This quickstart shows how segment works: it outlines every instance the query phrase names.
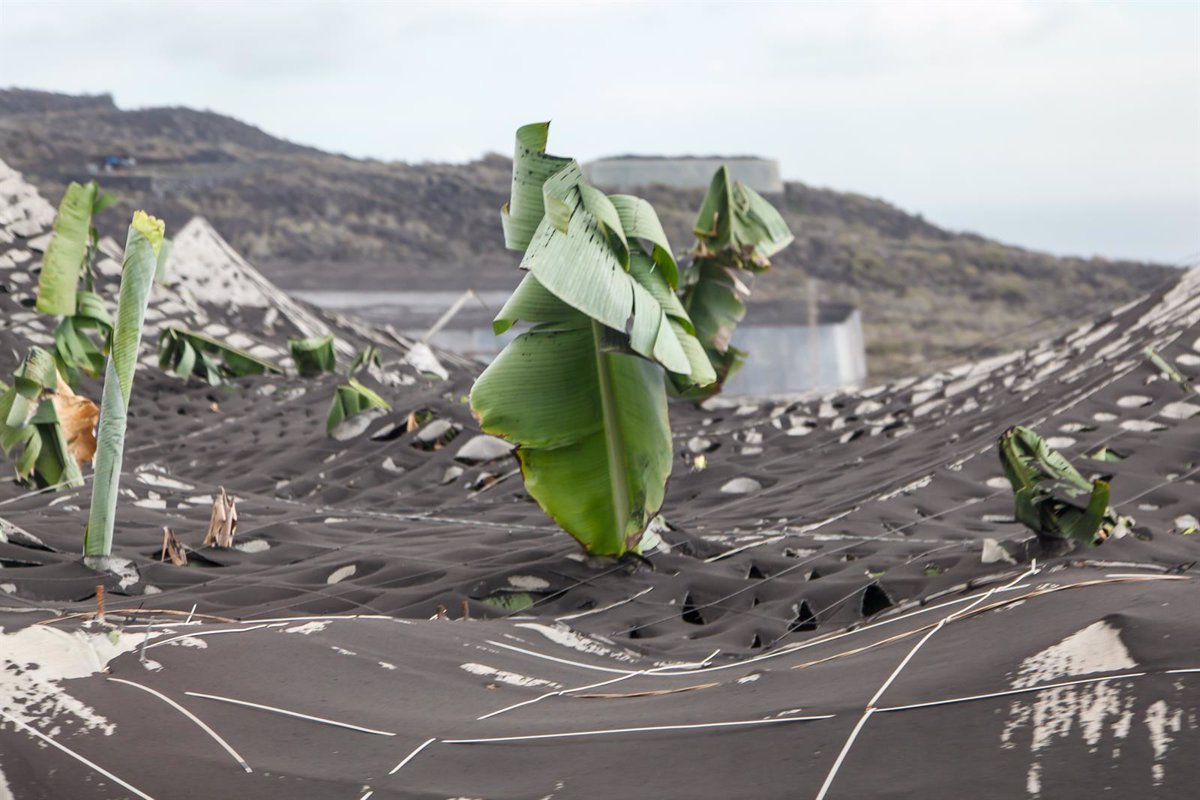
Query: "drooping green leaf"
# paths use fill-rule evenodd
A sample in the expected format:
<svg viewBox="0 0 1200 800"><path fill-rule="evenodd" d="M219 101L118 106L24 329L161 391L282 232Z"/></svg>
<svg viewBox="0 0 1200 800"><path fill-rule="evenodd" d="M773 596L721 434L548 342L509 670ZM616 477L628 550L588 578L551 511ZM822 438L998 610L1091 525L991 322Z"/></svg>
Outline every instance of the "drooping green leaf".
<svg viewBox="0 0 1200 800"><path fill-rule="evenodd" d="M158 344L160 368L183 378L197 377L213 385L219 385L230 378L264 374L284 374L284 370L275 364L199 332L185 330L173 327L165 327L161 332Z"/></svg>
<svg viewBox="0 0 1200 800"><path fill-rule="evenodd" d="M67 377L70 384L78 386L78 374L82 372L92 377L99 377L103 372L106 355L107 343L113 329L113 321L101 296L92 291L82 290L77 293L77 304L75 314L62 319L55 331L55 355L60 369ZM99 336L99 345L93 337L93 331Z"/></svg>
<svg viewBox="0 0 1200 800"><path fill-rule="evenodd" d="M145 316L164 230L164 223L138 210L129 228L123 262L117 317L113 333L111 350L106 366L97 439L92 498L84 540L84 554L89 557L108 557L111 553L112 541L128 411Z"/></svg>
<svg viewBox="0 0 1200 800"><path fill-rule="evenodd" d="M97 184L93 181L83 185L72 182L66 190L53 225L53 235L44 255L42 271L40 275L36 307L40 312L61 316L74 315L77 303L76 294L80 276L86 265L90 239L91 221L97 193Z"/></svg>
<svg viewBox="0 0 1200 800"><path fill-rule="evenodd" d="M288 339L289 350L296 365L298 373L303 377L313 377L321 374L334 372L336 368L336 362L333 335Z"/></svg>
<svg viewBox="0 0 1200 800"><path fill-rule="evenodd" d="M1100 544L1111 535L1123 521L1108 504L1110 488L1106 480L1088 481L1059 453L1048 446L1044 439L1028 428L1017 426L1007 430L999 439L999 450L1001 465L1014 491L1014 517L1040 536L1057 539L1070 539L1091 544Z"/></svg>

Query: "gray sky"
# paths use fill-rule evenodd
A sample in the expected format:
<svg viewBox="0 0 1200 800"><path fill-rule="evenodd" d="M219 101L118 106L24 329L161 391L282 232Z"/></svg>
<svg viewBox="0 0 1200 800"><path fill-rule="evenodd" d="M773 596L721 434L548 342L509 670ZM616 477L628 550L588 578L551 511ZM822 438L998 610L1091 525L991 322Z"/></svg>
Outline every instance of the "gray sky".
<svg viewBox="0 0 1200 800"><path fill-rule="evenodd" d="M490 151L510 152L512 132L522 122L553 118L552 151L584 159L613 153L753 153L778 157L787 178L881 197L943 225L1049 251L1178 261L1200 257L1200 2L1091 2L1079 1L806 3L592 2L461 3L184 0L0 0L0 85L78 92L112 92L120 106L184 105L227 113L295 141L352 155L411 161L463 161Z"/></svg>

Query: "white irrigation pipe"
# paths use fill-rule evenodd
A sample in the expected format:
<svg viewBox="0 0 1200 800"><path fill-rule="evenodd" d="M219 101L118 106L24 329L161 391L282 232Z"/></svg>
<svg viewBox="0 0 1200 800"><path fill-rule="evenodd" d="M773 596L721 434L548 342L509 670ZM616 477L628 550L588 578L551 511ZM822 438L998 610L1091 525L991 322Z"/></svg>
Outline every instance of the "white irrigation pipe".
<svg viewBox="0 0 1200 800"><path fill-rule="evenodd" d="M267 711L283 715L307 720L375 735L388 736L395 736L395 733L367 728L348 723L313 716L285 709L226 697L188 691L186 695L209 699Z"/></svg>
<svg viewBox="0 0 1200 800"><path fill-rule="evenodd" d="M63 745L51 737L38 731L21 720L0 709L0 714L20 728L67 754L131 792L144 800L154 800L154 799L130 784L81 755Z"/></svg>
<svg viewBox="0 0 1200 800"><path fill-rule="evenodd" d="M708 723L665 725L625 728L592 730L530 735L466 739L442 740L446 744L477 744L590 736L647 732L725 728L824 720L836 715L826 715L718 722Z"/></svg>
<svg viewBox="0 0 1200 800"><path fill-rule="evenodd" d="M249 773L254 772L238 752L210 727L188 710L173 700L152 688L125 679L109 677L109 681L125 684L140 689L157 697L170 705L191 720L213 739L231 756L235 759L245 772Z"/></svg>
<svg viewBox="0 0 1200 800"><path fill-rule="evenodd" d="M1156 673L1142 672L1133 672L1104 676L1008 690L983 694L975 695L889 707L874 709L875 713L884 713L932 707L1021 694L1032 693L1058 688L1116 680L1147 676Z"/></svg>
<svg viewBox="0 0 1200 800"><path fill-rule="evenodd" d="M921 638L905 656L868 702L865 710L838 755L817 795L815 800L824 800L838 772L857 737L872 714L876 712L876 703L925 643L947 623L954 618L970 611L1002 588L997 586L982 594L966 607L955 611L943 618ZM1035 574L1040 570L1035 559L1031 564L1030 569L1015 578L1003 588L1009 588L1027 577Z"/></svg>
<svg viewBox="0 0 1200 800"><path fill-rule="evenodd" d="M556 622L563 622L576 619L595 614L604 612L629 603L639 598L652 591L655 587L651 586L629 597L601 607L556 617L554 618Z"/></svg>
<svg viewBox="0 0 1200 800"><path fill-rule="evenodd" d="M652 668L618 676L618 677L596 683L544 693L539 696L522 701L478 717L477 721L488 719L510 711L554 697L609 685L642 675L653 674L658 671L672 668L676 666L696 666L684 664ZM702 666L710 662L721 651L717 649L708 658L698 664Z"/></svg>
<svg viewBox="0 0 1200 800"><path fill-rule="evenodd" d="M397 772L431 744L438 740L435 738L430 738L421 744L389 771L389 775L394 774Z"/></svg>
<svg viewBox="0 0 1200 800"><path fill-rule="evenodd" d="M248 628L230 628L196 632L184 634L160 641L156 641L147 645L145 649L150 649L184 639L210 636L231 633L243 633L267 627L264 624Z"/></svg>

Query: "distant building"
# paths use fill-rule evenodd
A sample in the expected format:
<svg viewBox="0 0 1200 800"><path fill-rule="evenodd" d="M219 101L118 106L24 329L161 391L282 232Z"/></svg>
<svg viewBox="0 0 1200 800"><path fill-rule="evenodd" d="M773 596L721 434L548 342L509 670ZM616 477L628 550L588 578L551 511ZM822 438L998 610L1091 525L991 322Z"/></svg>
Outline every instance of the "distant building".
<svg viewBox="0 0 1200 800"><path fill-rule="evenodd" d="M726 395L793 395L811 391L862 387L867 377L865 352L860 312L849 304L821 303L814 310L811 327L807 303L787 301L750 302L746 320L735 330L732 343L749 354L744 364L725 389ZM419 339L442 319L443 315L463 297L459 291L386 292L335 292L301 291L296 295L323 307L351 312L375 322L396 324L402 334ZM497 338L491 330L491 321L510 293L495 290L463 301L452 317L447 319L430 341L434 346L466 355L486 364L520 331L512 330Z"/></svg>
<svg viewBox="0 0 1200 800"><path fill-rule="evenodd" d="M583 165L584 172L591 183L603 188L618 191L625 191L643 186L658 185L689 189L706 189L715 171L723 164L727 166L733 179L741 181L754 190L766 194L781 194L784 190L778 160L748 156L671 157L626 155L599 159Z"/></svg>
<svg viewBox="0 0 1200 800"><path fill-rule="evenodd" d="M732 343L748 354L745 363L724 388L725 394L765 396L793 394L804 391L854 388L863 386L867 377L865 349L860 312L850 304L822 303L817 306L813 325L809 326L808 309L804 303L781 301L749 302L746 317L733 334Z"/></svg>

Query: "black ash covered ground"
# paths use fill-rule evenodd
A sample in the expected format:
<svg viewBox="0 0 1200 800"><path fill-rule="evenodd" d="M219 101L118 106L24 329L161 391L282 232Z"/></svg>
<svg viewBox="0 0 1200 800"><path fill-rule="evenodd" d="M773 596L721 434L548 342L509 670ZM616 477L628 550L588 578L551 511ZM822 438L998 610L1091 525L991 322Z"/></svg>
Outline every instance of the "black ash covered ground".
<svg viewBox="0 0 1200 800"><path fill-rule="evenodd" d="M333 330L350 350L374 341L386 354L377 385L395 409L327 438L323 419L336 379L251 378L220 389L186 384L148 365L137 375L115 542L121 572L97 578L77 557L90 490L33 494L9 481L0 486L0 660L0 797L195 797L283 798L934 797L1192 797L1200 774L1188 753L1200 743L1200 629L1197 625L1200 494L1200 397L1162 376L1142 352L1150 345L1185 374L1200 379L1200 270L1042 347L875 389L800 402L671 408L677 455L659 547L642 560L592 561L525 496L514 458L488 450L464 402L473 374L444 353L445 381L391 333L322 314L285 298L198 221L179 237L175 287L156 290L151 323L245 334L264 356L282 359L286 337ZM1001 431L1013 423L1033 426L1088 474L1112 473L1115 505L1137 521L1132 533L1096 548L1045 548L1011 518L1011 495L993 448ZM29 308L52 209L0 166L0 344L5 375L28 344L48 335L48 321ZM235 550L199 548L218 486L237 496L240 521ZM192 549L188 568L158 561L164 524ZM104 583L109 625L56 617L95 610L96 584ZM1126 456L1118 463L1087 460L1101 446ZM428 411L434 420L408 432L409 414Z"/></svg>

